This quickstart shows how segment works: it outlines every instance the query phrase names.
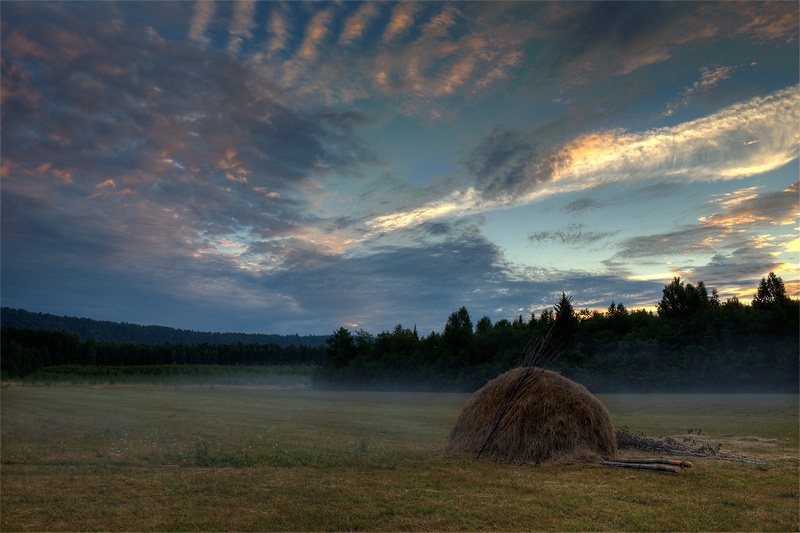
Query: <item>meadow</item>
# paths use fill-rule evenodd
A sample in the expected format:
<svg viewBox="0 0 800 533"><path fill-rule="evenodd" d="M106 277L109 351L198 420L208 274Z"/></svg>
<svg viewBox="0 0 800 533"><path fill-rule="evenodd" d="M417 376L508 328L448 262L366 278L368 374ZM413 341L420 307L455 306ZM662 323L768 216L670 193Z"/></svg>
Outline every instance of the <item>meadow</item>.
<svg viewBox="0 0 800 533"><path fill-rule="evenodd" d="M0 467L0 530L5 531L34 530L204 530L305 530L487 530L798 531L798 395L719 395L621 394L597 396L607 405L616 426L651 436L684 435L721 444L722 450L773 464L768 466L690 457L695 467L679 474L608 468L597 465L520 466L444 455L439 449L469 394L433 393L328 392L297 388L170 385L61 386L41 387L15 385L0 389L2 463ZM644 452L623 451L621 455L644 458Z"/></svg>

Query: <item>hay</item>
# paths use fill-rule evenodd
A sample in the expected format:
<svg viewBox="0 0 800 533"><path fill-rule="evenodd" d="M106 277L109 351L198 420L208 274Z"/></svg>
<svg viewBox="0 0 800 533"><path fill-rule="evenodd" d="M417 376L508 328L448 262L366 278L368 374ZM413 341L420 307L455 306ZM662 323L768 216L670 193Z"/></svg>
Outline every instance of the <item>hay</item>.
<svg viewBox="0 0 800 533"><path fill-rule="evenodd" d="M503 462L519 463L530 462L540 463L553 462L565 463L592 462L615 457L617 450L616 433L605 406L582 386L552 371L537 369L538 379L525 381L518 392L513 405L503 419L495 437L482 453ZM493 379L473 395L461 412L444 445L445 452L474 455L485 441L503 406L506 402L524 368L516 368Z"/></svg>

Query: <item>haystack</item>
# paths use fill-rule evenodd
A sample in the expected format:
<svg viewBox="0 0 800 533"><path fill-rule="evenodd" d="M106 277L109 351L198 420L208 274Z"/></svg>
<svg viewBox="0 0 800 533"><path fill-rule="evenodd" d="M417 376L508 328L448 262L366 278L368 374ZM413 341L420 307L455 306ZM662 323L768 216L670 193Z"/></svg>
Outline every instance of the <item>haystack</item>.
<svg viewBox="0 0 800 533"><path fill-rule="evenodd" d="M605 406L584 387L554 372L536 368L536 379L524 380L513 396L514 400L482 454L502 461L514 463L532 462L537 463L556 462L565 463L588 462L612 458L617 454L617 444L615 430ZM482 447L521 376L527 369L520 367L505 373L490 381L473 395L461 412L445 443L445 452L474 455Z"/></svg>

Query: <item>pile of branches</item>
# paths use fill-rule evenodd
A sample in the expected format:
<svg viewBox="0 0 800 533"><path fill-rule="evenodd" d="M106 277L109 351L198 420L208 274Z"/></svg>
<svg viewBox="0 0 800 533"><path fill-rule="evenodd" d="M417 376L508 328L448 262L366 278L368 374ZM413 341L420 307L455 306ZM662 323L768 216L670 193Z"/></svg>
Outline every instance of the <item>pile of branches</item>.
<svg viewBox="0 0 800 533"><path fill-rule="evenodd" d="M701 457L711 457L719 455L721 446L720 444L714 445L708 441L697 441L693 438L688 437L684 437L682 443L671 437L661 437L657 438L647 437L640 433L636 434L631 433L626 426L616 431L617 441L619 449L636 449L651 452L674 455L683 455Z"/></svg>
<svg viewBox="0 0 800 533"><path fill-rule="evenodd" d="M672 437L661 437L655 438L647 437L640 433L636 434L631 433L626 426L616 431L618 449L634 449L668 455L678 455L709 458L726 461L734 461L767 466L772 466L771 463L750 460L721 452L721 444L714 444L706 439L696 439L690 436L681 437L681 442Z"/></svg>

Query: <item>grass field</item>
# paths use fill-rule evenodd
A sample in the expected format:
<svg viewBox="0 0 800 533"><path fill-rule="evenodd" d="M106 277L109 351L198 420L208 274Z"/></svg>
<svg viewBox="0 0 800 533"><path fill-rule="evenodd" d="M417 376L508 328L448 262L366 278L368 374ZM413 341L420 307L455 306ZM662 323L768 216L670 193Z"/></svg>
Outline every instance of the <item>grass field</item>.
<svg viewBox="0 0 800 533"><path fill-rule="evenodd" d="M695 468L679 474L605 468L597 465L515 466L442 454L439 449L468 394L328 392L263 388L168 386L43 387L15 386L1 388L0 528L4 531L31 530L566 530L798 531L798 395L600 395L617 425L649 436L695 434L721 444L723 450L774 463L775 467L692 458Z"/></svg>

